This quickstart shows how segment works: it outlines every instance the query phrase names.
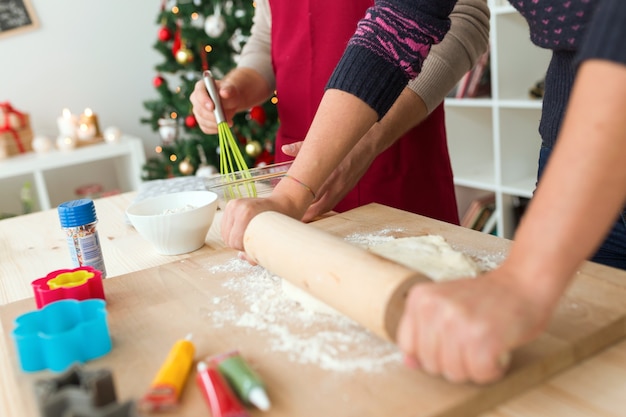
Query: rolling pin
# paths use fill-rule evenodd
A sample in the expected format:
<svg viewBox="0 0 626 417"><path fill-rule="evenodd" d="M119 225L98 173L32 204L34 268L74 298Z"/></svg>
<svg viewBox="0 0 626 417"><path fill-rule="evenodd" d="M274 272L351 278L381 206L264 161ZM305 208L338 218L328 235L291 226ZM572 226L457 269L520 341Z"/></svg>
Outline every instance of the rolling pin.
<svg viewBox="0 0 626 417"><path fill-rule="evenodd" d="M426 276L377 255L321 230L276 212L263 212L252 219L244 233L244 247L248 256L269 271L288 281L356 321L384 339L395 341L397 327L402 314L409 289L416 283L430 281Z"/></svg>

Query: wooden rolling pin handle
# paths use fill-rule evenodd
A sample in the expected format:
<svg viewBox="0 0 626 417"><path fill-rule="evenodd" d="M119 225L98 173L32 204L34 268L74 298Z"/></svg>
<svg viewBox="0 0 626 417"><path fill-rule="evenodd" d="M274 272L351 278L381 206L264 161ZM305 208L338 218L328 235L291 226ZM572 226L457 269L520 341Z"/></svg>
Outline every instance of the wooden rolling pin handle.
<svg viewBox="0 0 626 417"><path fill-rule="evenodd" d="M275 212L263 212L252 219L244 234L244 247L248 255L257 263L278 276L291 282L362 325L383 338L394 341L408 291L415 283L429 281L426 277L414 271L372 253L315 227Z"/></svg>

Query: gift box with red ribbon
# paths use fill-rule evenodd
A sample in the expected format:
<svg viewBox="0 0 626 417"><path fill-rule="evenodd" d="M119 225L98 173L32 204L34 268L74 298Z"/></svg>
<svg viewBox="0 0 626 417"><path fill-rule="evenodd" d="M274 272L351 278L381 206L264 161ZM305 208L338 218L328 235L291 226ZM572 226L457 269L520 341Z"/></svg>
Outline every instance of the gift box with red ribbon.
<svg viewBox="0 0 626 417"><path fill-rule="evenodd" d="M0 102L0 157L5 156L9 156L21 153L25 153L32 150L33 131L30 126L29 115L17 110L8 102Z"/></svg>

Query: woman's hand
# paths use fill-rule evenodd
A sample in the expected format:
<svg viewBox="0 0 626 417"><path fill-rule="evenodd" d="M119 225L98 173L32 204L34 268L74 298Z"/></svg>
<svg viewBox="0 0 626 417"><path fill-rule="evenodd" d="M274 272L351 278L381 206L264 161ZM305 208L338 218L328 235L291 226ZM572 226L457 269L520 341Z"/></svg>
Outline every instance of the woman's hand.
<svg viewBox="0 0 626 417"><path fill-rule="evenodd" d="M244 233L249 223L256 215L266 211L280 211L280 208L269 198L237 198L239 199L230 200L225 207L221 222L221 233L223 241L227 246L240 251L244 251L243 241Z"/></svg>
<svg viewBox="0 0 626 417"><path fill-rule="evenodd" d="M214 113L215 105L211 99L207 91L203 79L196 83L193 91L189 98L193 106L193 112L199 126L204 133L209 134L216 134L218 131L216 120ZM239 105L242 100L237 88L226 80L216 82L225 118L230 126L233 122L233 117L239 109Z"/></svg>
<svg viewBox="0 0 626 417"><path fill-rule="evenodd" d="M429 284L418 284L410 291L397 334L397 343L405 354L407 365L419 368L432 375L440 375L452 382L464 382L487 383L495 381L503 376L508 366L511 350L532 340L544 330L554 307L541 302L542 297L532 291L526 291L517 284L518 280L503 269L498 269L476 278Z"/></svg>
<svg viewBox="0 0 626 417"><path fill-rule="evenodd" d="M309 192L298 183L288 178L283 178L276 186L271 195L265 198L242 198L231 200L226 205L221 223L221 233L223 241L227 246L241 251L245 250L243 243L245 230L250 222L256 215L266 211L273 211L300 220L308 207L312 199Z"/></svg>

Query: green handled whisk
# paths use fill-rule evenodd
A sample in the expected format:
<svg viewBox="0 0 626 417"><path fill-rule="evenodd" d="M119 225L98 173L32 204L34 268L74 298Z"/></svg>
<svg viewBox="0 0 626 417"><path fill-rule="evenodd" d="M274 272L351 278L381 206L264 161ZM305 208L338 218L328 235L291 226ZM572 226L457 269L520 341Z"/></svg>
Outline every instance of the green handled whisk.
<svg viewBox="0 0 626 417"><path fill-rule="evenodd" d="M215 108L214 112L218 129L218 135L220 155L220 172L227 183L237 183L227 187L224 189L229 195L223 197L234 198L238 198L243 196L256 197L256 188L251 179L251 174L235 138L226 120L223 110L216 83L210 71L206 69L203 73L203 79L209 95L214 103ZM245 186L243 194L240 187Z"/></svg>

